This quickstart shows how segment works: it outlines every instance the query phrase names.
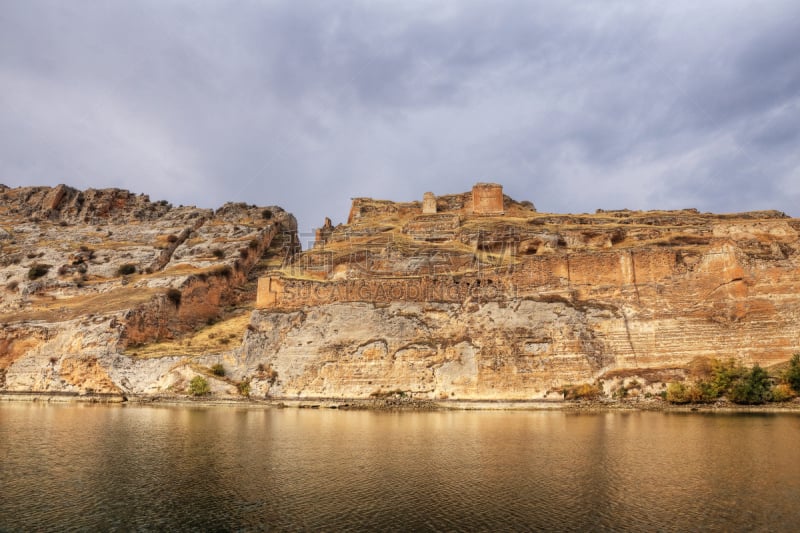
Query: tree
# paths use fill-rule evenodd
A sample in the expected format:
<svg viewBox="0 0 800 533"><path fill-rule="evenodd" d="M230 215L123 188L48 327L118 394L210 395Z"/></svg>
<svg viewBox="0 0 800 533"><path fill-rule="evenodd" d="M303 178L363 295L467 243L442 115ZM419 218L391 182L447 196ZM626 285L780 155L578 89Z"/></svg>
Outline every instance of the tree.
<svg viewBox="0 0 800 533"><path fill-rule="evenodd" d="M790 365L785 375L785 380L794 391L800 393L800 353L795 353L790 360Z"/></svg>
<svg viewBox="0 0 800 533"><path fill-rule="evenodd" d="M767 372L756 364L749 373L735 382L732 386L729 393L730 398L734 403L743 404L761 404L771 400L771 383Z"/></svg>

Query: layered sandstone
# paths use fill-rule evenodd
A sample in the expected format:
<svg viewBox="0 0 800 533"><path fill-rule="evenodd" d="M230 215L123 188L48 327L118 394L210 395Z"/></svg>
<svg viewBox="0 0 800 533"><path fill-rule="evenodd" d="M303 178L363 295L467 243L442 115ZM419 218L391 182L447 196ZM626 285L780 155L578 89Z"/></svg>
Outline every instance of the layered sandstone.
<svg viewBox="0 0 800 533"><path fill-rule="evenodd" d="M260 279L257 310L244 349L247 360L267 362L279 375L270 393L290 397L357 397L397 389L431 398L488 399L527 399L551 397L566 385L599 380L617 384L626 377L645 382L655 393L697 357L733 358L747 364L771 365L785 361L800 348L800 272L798 231L800 222L775 211L722 215L685 211L602 211L589 215L548 215L505 197L502 205L482 199L487 190L481 184L470 194L437 198L436 214L418 204L355 199L348 224L339 226L288 269Z"/></svg>

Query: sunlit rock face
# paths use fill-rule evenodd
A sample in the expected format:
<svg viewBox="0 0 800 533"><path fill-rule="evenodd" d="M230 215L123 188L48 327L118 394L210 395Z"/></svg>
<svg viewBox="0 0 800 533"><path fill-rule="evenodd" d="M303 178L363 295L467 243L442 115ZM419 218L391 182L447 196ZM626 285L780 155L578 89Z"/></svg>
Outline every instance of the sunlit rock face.
<svg viewBox="0 0 800 533"><path fill-rule="evenodd" d="M705 214L692 210L644 212L624 210L582 215L538 214L530 203L518 203L504 196L502 205L491 205L478 185L473 192L436 198L435 214L428 195L422 203L397 203L359 198L354 201L348 225L337 226L324 243L305 253L291 270L266 276L259 281L257 305L243 349L245 365L266 364L278 374L268 392L281 397L360 397L395 389L431 398L488 399L553 398L566 385L631 375L650 383L655 393L666 378L679 376L695 357L734 358L746 364L770 365L784 361L800 349L798 237L800 222L775 211L725 215Z"/></svg>

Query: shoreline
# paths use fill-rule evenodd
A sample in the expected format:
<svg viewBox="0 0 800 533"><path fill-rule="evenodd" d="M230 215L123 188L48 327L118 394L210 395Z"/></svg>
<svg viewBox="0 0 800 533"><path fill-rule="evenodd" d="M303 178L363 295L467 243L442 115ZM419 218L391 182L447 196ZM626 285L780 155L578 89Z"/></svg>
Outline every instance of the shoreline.
<svg viewBox="0 0 800 533"><path fill-rule="evenodd" d="M502 400L425 400L406 398L277 398L263 399L241 398L195 398L184 396L156 396L105 394L84 394L65 392L28 391L0 391L0 402L24 402L66 404L140 405L198 407L226 407L280 409L288 408L307 409L420 412L425 411L552 411L573 413L635 412L704 413L800 413L800 398L786 402L751 405L741 405L726 401L703 404L672 404L660 399L636 400Z"/></svg>

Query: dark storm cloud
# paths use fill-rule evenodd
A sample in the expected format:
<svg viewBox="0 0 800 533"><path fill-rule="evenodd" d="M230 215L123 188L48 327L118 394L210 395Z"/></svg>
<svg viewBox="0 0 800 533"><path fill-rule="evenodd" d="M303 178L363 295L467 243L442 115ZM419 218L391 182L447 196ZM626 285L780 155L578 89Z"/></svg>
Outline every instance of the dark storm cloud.
<svg viewBox="0 0 800 533"><path fill-rule="evenodd" d="M532 200L543 211L588 211L599 207L660 208L696 207L719 212L773 207L796 215L800 191L800 40L800 4L793 2L340 2L6 2L0 12L0 181L11 185L68 183L81 187L120 186L178 203L217 206L227 200L281 205L297 214L304 229L320 224L324 215L342 221L352 195L412 200L428 189L440 194L465 191L476 181L499 181L513 197Z"/></svg>

